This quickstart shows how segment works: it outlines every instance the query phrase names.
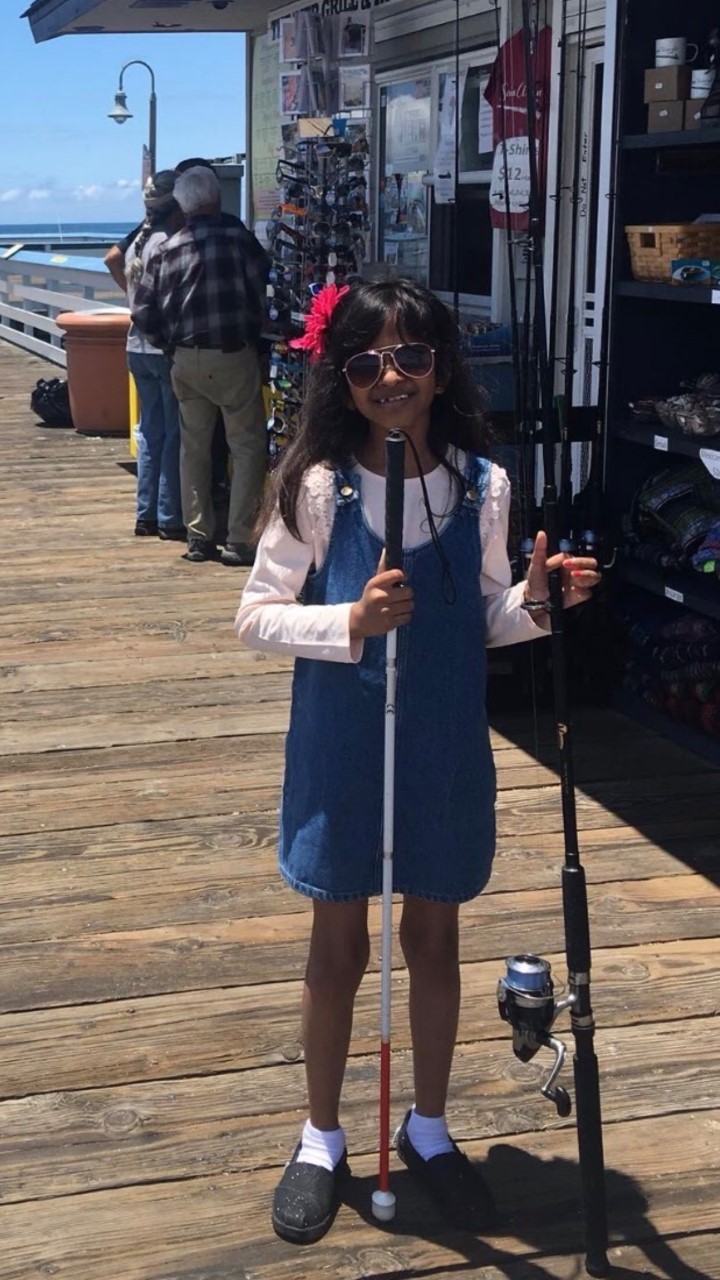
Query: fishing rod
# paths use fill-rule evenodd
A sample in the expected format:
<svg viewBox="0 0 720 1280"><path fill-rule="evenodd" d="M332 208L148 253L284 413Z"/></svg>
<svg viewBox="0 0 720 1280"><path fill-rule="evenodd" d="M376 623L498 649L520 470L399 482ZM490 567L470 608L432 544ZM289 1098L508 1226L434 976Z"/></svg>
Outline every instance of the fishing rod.
<svg viewBox="0 0 720 1280"><path fill-rule="evenodd" d="M510 311L514 402L513 409L513 425L520 470L519 501L521 525L526 533L530 527L529 503L534 506L535 416L528 408L533 398L529 393L530 360L529 343L529 317L521 328L519 317L518 289L515 253L517 245L511 221L511 196L505 97L506 77L505 59L503 55L500 16L500 0L493 0L496 45L498 50L499 81L498 110L500 143L502 162L503 199L505 212L505 233ZM527 569L533 540L525 538L520 547L522 568ZM526 279L526 308L529 301L529 286ZM501 192L494 191L495 199Z"/></svg>
<svg viewBox="0 0 720 1280"><path fill-rule="evenodd" d="M560 41L560 65L558 75L558 111L555 191L552 197L555 207L555 218L553 232L552 278L550 308L549 333L549 350L553 359L556 360L556 346L558 319L561 235L562 227L562 198L564 190L563 149L564 145L567 50L568 0L562 0Z"/></svg>
<svg viewBox="0 0 720 1280"><path fill-rule="evenodd" d="M391 1009L393 928L392 911L394 835L395 763L395 707L397 672L397 629L387 632L386 643L386 694L384 740L383 861L381 924L381 1043L380 1068L380 1128L378 1188L372 1193L372 1213L379 1221L391 1221L395 1214L395 1196L389 1188L391 1048ZM402 540L403 536L405 462L405 437L400 431L391 431L386 438L385 552L387 569L403 568Z"/></svg>
<svg viewBox="0 0 720 1280"><path fill-rule="evenodd" d="M573 500L573 528L576 533L580 555L596 555L606 569L612 567L616 553L614 545L609 545L602 529L602 504L609 381L609 356L611 336L611 302L617 244L615 233L617 181L620 152L621 115L618 93L613 93L612 148L606 197L609 201L607 244L610 251L606 256L606 267L604 279L600 347L597 364L598 372L598 402L595 415L595 426L590 448L591 459L587 480ZM618 26L612 67L606 69L605 75L612 74L612 84L620 84L620 69L624 61L627 24L621 21Z"/></svg>
<svg viewBox="0 0 720 1280"><path fill-rule="evenodd" d="M559 1013L569 1011L575 1049L573 1061L587 1274L605 1278L609 1269L607 1254L607 1213L598 1063L594 1045L595 1025L590 992L591 952L586 879L579 852L568 688L561 571L556 569L549 576L549 612L551 624L551 654L559 764L565 859L561 876L569 995L556 1002L550 964L539 956L517 954L506 961L506 974L498 983L499 1015L513 1027L513 1051L522 1062L530 1061L544 1046L555 1052L555 1061L541 1091L555 1103L559 1116L569 1115L570 1097L556 1082L565 1059L565 1045L550 1032ZM530 0L521 0L527 91L527 129L529 164L529 213L531 246L535 283L535 325L538 341L539 388L544 474L543 508L549 555L558 548L558 497L555 477L553 433L553 382L547 340L542 233L542 206L537 157L537 105Z"/></svg>
<svg viewBox="0 0 720 1280"><path fill-rule="evenodd" d="M570 512L572 501L572 448L571 425L575 373L577 264L581 194L580 190L583 158L582 149L584 127L583 114L588 15L588 0L580 0L578 10L576 79L574 101L573 163L570 202L570 226L569 249L570 262L566 316L563 379L563 393L558 402L558 418L560 430L560 481L559 508L560 526L567 540L570 535ZM565 549L572 550L572 542Z"/></svg>

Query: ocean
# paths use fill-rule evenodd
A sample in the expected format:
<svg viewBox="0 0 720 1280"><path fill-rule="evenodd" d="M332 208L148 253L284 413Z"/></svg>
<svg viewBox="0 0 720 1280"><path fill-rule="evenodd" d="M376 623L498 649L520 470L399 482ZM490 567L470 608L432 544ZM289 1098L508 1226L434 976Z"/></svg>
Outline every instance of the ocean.
<svg viewBox="0 0 720 1280"><path fill-rule="evenodd" d="M102 239L121 239L139 222L137 218L130 222L75 222L61 223L57 222L6 224L0 224L0 239L26 240L52 237L54 241L83 238Z"/></svg>

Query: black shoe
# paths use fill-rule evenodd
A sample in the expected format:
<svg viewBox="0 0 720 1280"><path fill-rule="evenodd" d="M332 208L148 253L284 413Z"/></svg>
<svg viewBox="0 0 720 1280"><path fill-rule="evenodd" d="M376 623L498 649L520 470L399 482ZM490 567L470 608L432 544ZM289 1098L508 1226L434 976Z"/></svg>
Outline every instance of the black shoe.
<svg viewBox="0 0 720 1280"><path fill-rule="evenodd" d="M340 1189L349 1172L346 1150L333 1172L297 1159L301 1147L299 1143L275 1190L272 1213L272 1225L278 1236L293 1243L312 1243L323 1237L331 1226L340 1203Z"/></svg>
<svg viewBox="0 0 720 1280"><path fill-rule="evenodd" d="M176 526L158 526L158 535L161 540L182 541L186 541L187 533L184 525Z"/></svg>
<svg viewBox="0 0 720 1280"><path fill-rule="evenodd" d="M198 563L216 558L216 547L214 543L206 539L199 537L188 537L187 549L183 558L191 562Z"/></svg>
<svg viewBox="0 0 720 1280"><path fill-rule="evenodd" d="M253 547L248 544L228 542L221 551L220 556L220 560L224 565L238 567L253 567L255 556L255 551Z"/></svg>
<svg viewBox="0 0 720 1280"><path fill-rule="evenodd" d="M453 1141L453 1150L425 1160L417 1153L408 1136L407 1129L410 1112L408 1112L395 1137L397 1154L414 1177L423 1184L446 1219L456 1228L476 1232L486 1232L494 1226L496 1219L496 1207L491 1193L478 1169Z"/></svg>
<svg viewBox="0 0 720 1280"><path fill-rule="evenodd" d="M134 533L137 537L148 536L157 536L158 532L158 527L157 522L149 519L137 519L135 524Z"/></svg>

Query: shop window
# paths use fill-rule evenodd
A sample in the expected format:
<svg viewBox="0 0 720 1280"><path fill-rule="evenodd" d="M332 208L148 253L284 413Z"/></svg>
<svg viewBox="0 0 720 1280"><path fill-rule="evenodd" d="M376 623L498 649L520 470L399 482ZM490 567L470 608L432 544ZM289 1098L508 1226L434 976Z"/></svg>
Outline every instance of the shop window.
<svg viewBox="0 0 720 1280"><path fill-rule="evenodd" d="M428 283L428 188L424 181L430 166L431 126L431 76L424 75L387 85L381 92L381 148L379 177L378 255L380 260L396 266L399 271L421 283Z"/></svg>
<svg viewBox="0 0 720 1280"><path fill-rule="evenodd" d="M464 55L460 65L460 126L458 142L459 174L455 184L455 92L457 68L455 62L437 62L433 66L387 80L380 88L380 147L378 181L377 257L402 273L427 285L450 301L459 293L466 311L486 312L491 294L493 238L489 215L489 191L493 159L492 111L484 96L491 59L481 64L477 56ZM450 170L450 180L443 190L437 174ZM462 262L462 281L458 280L457 262Z"/></svg>

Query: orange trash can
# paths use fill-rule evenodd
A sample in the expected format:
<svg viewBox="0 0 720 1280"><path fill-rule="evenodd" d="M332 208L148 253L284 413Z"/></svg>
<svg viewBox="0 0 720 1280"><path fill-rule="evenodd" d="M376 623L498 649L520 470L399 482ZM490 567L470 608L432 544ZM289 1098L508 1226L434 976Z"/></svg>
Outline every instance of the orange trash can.
<svg viewBox="0 0 720 1280"><path fill-rule="evenodd" d="M56 316L56 324L65 331L69 399L75 431L98 436L127 434L129 429L128 378L126 343L130 319L129 311L106 311L65 312Z"/></svg>

